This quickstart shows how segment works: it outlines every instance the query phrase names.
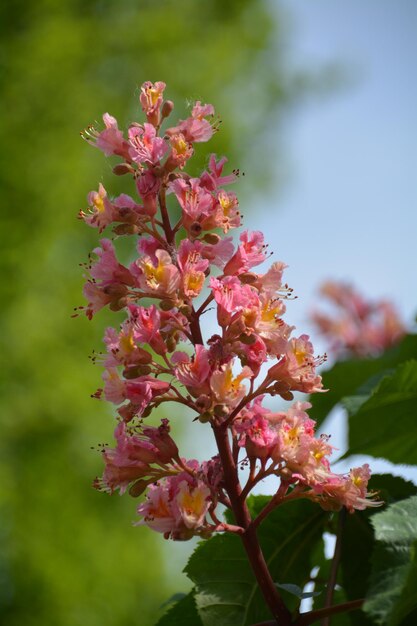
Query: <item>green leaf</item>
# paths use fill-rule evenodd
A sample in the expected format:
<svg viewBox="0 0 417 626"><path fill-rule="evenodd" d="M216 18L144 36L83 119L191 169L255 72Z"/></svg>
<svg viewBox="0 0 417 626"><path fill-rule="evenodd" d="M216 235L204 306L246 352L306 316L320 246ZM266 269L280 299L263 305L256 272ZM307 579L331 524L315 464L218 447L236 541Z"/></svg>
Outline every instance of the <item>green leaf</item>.
<svg viewBox="0 0 417 626"><path fill-rule="evenodd" d="M372 521L375 531L377 542L372 561L372 573L371 588L364 606L364 610L375 619L376 623L386 626L398 626L405 623L411 623L412 616L417 613L417 496L413 496L407 499L392 505L386 510L373 516Z"/></svg>
<svg viewBox="0 0 417 626"><path fill-rule="evenodd" d="M246 626L264 620L270 619L271 615L262 597L251 569L240 538L236 535L226 534L217 536L199 545L190 560L185 570L196 586L196 602L203 626ZM258 537L273 580L280 585L290 583L303 588L314 564L311 557L315 546L320 542L327 516L320 508L308 501L296 501L275 509L263 522L258 530ZM267 496L250 497L251 515L256 516L269 500ZM299 606L299 600L287 593L284 600L291 610Z"/></svg>
<svg viewBox="0 0 417 626"><path fill-rule="evenodd" d="M375 509L370 508L346 517L342 538L342 546L338 582L343 588L346 600L354 600L366 596L369 588L369 582L371 575L371 559L375 541L372 519L376 514ZM369 486L370 490L378 490L379 498L385 502L390 503L406 498L417 493L417 488L414 484L399 477L395 477L388 474L379 475L377 474L372 476ZM351 626L368 626L374 622L364 612L355 611L346 615Z"/></svg>
<svg viewBox="0 0 417 626"><path fill-rule="evenodd" d="M189 594L184 596L169 609L161 618L157 623L156 626L203 626L195 604L194 591L191 591ZM181 594L174 594L177 596Z"/></svg>
<svg viewBox="0 0 417 626"><path fill-rule="evenodd" d="M290 583L284 584L280 584L276 584L277 587L286 591L294 595L301 600L309 598L318 597L323 592L319 591L304 592L302 588L297 585L291 584Z"/></svg>
<svg viewBox="0 0 417 626"><path fill-rule="evenodd" d="M395 347L386 352L378 358L356 359L336 363L331 369L322 373L324 388L328 389L327 393L314 394L310 399L313 406L311 413L318 425L322 423L333 407L340 402L343 397L351 396L372 377L379 375L390 370L408 359L417 358L417 335L408 335Z"/></svg>
<svg viewBox="0 0 417 626"><path fill-rule="evenodd" d="M417 449L415 433L417 410L417 361L408 361L397 368L393 374L384 378L365 401L361 402L359 408L355 402L346 402L351 410L349 418L348 450L342 458L355 454L368 454L386 459L394 463L409 464L417 464Z"/></svg>
<svg viewBox="0 0 417 626"><path fill-rule="evenodd" d="M188 595L185 593L180 592L173 594L170 598L161 604L161 608L164 608L170 605L178 602L182 599L186 597Z"/></svg>

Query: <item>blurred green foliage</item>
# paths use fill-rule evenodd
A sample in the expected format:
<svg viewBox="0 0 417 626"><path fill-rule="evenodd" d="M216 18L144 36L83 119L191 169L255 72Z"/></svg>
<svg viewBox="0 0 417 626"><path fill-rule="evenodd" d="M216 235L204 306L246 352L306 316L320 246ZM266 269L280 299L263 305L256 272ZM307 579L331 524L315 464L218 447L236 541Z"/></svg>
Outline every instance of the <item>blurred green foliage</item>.
<svg viewBox="0 0 417 626"><path fill-rule="evenodd" d="M285 39L276 8L260 0L125 0L121 2L106 0L9 0L0 7L1 57L1 153L0 181L2 202L1 307L3 374L1 384L2 425L0 475L1 550L0 563L0 621L10 626L145 626L155 621L160 603L173 591L178 591L178 580L169 581L168 567L162 565L162 539L146 529L132 527L135 505L127 498L111 500L91 490L91 479L101 471L101 458L89 448L112 437L110 409L88 398L99 384L99 371L90 366L86 353L100 346L103 328L109 319L103 313L94 325L83 318L70 320L72 308L81 303L82 272L76 268L95 244L97 234L75 220L78 210L86 207L86 194L102 181L114 195L126 181L110 179L111 166L98 151L81 142L78 132L107 111L116 116L122 126L138 117L138 86L145 80L165 80L168 95L178 106L175 115L185 114L187 98L212 102L226 122L208 149L229 155L231 167L250 168L250 185L266 182L268 171L264 139L274 115L283 113L299 91L292 77L285 71L281 52ZM200 167L204 156L195 160Z"/></svg>

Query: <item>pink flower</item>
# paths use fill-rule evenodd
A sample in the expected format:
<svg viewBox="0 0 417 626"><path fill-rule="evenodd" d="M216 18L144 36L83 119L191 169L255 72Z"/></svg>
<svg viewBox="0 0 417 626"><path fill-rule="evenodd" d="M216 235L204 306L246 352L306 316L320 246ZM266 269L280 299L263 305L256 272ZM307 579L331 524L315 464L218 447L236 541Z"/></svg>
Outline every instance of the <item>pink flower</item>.
<svg viewBox="0 0 417 626"><path fill-rule="evenodd" d="M276 445L278 437L277 432L272 429L268 421L261 415L255 413L252 417L242 420L236 427L237 432L241 433L239 440L239 446L245 447L249 458L254 458L267 459Z"/></svg>
<svg viewBox="0 0 417 626"><path fill-rule="evenodd" d="M199 179L191 179L187 181L181 179L177 179L169 185L170 190L174 192L183 211L183 225L189 232L196 221L199 225L200 229L205 227L205 223L213 213L214 209L214 200L212 196L207 190L200 186Z"/></svg>
<svg viewBox="0 0 417 626"><path fill-rule="evenodd" d="M249 343L237 342L233 343L233 350L238 356L243 366L248 366L252 371L255 378L259 373L262 365L267 359L267 350L264 341L259 337L255 337L254 341Z"/></svg>
<svg viewBox="0 0 417 626"><path fill-rule="evenodd" d="M139 164L145 163L151 165L157 165L167 151L168 147L164 139L157 136L155 128L152 124L144 123L144 125L130 126L129 131L130 155L133 161Z"/></svg>
<svg viewBox="0 0 417 626"><path fill-rule="evenodd" d="M155 253L156 262L150 257L143 257L131 266L131 269L137 278L138 284L143 291L152 293L161 297L171 297L176 298L181 279L178 268L172 263L172 259L168 252L159 248Z"/></svg>
<svg viewBox="0 0 417 626"><path fill-rule="evenodd" d="M131 318L134 331L135 340L136 340L142 343L148 343L157 354L165 354L167 349L160 332L161 324L161 319L160 312L154 304L149 307L131 306L130 309Z"/></svg>
<svg viewBox="0 0 417 626"><path fill-rule="evenodd" d="M106 190L100 182L98 192L93 191L88 194L88 202L92 209L87 213L80 211L79 216L82 219L90 226L98 228L101 233L104 229L104 228L116 220L118 213L109 199Z"/></svg>
<svg viewBox="0 0 417 626"><path fill-rule="evenodd" d="M315 371L316 366L324 361L320 357L316 359L313 352L313 347L307 335L301 335L300 337L291 339L287 344L287 348L283 357L277 364L271 367L268 373L269 378L288 385L288 389L311 393L322 391L322 383L321 378Z"/></svg>
<svg viewBox="0 0 417 626"><path fill-rule="evenodd" d="M323 475L322 480L313 486L313 491L307 494L310 498L318 502L323 509L332 511L339 510L344 506L351 513L355 510L363 510L368 507L377 507L382 506L383 502L375 500L376 494L372 492L367 492L367 485L370 477L369 464L364 464L363 466L350 470L349 474L345 476L336 474L329 472Z"/></svg>
<svg viewBox="0 0 417 626"><path fill-rule="evenodd" d="M190 539L193 535L202 533L206 536L211 533L206 518L211 501L211 492L209 488L204 482L184 471L175 476L167 477L148 487L145 502L138 507L138 514L144 519L140 524L145 524L154 530L163 533L165 537L180 540ZM186 461L187 467L199 469L198 463L194 461Z"/></svg>
<svg viewBox="0 0 417 626"><path fill-rule="evenodd" d="M171 135L179 133L182 133L187 142L206 142L213 136L213 127L211 123L204 118L214 116L214 108L211 104L201 105L200 101L197 101L194 106L190 117L183 121L181 121L177 127L168 129L167 134Z"/></svg>
<svg viewBox="0 0 417 626"><path fill-rule="evenodd" d="M193 395L197 397L202 394L209 393L210 389L208 382L211 371L211 366L209 360L209 352L201 345L195 345L195 355L191 358L185 353L181 352L173 353L172 362L176 365L175 372L176 376L180 383L186 386L189 392Z"/></svg>
<svg viewBox="0 0 417 626"><path fill-rule="evenodd" d="M103 120L105 125L105 129L99 132L93 127L89 127L82 136L92 145L100 149L106 156L117 155L129 160L129 143L124 139L122 131L118 130L118 125L116 119L107 113L103 114Z"/></svg>
<svg viewBox="0 0 417 626"><path fill-rule="evenodd" d="M141 415L148 406L156 397L161 395L168 391L170 387L170 383L148 376L142 376L136 379L125 382L126 397L130 402L132 406L129 408L133 409L129 413L125 414L119 410L119 413L128 421L135 415Z"/></svg>
<svg viewBox="0 0 417 626"><path fill-rule="evenodd" d="M209 497L210 495L210 490L202 481L197 481L196 485L193 489L187 481L183 481L179 485L176 501L183 523L189 529L197 529L203 525L210 503Z"/></svg>
<svg viewBox="0 0 417 626"><path fill-rule="evenodd" d="M206 276L205 273L209 266L209 261L201 256L200 251L202 247L200 242L193 242L185 238L181 243L178 250L178 263L182 272L183 292L186 297L196 297L200 292L203 287Z"/></svg>
<svg viewBox="0 0 417 626"><path fill-rule="evenodd" d="M253 373L249 367L245 366L237 376L234 376L232 369L232 361L220 367L222 368L213 372L210 378L210 386L213 394L214 400L217 404L223 404L230 408L234 408L246 394L246 388L242 383L243 380L252 378Z"/></svg>
<svg viewBox="0 0 417 626"><path fill-rule="evenodd" d="M209 161L209 171L203 172L200 178L202 186L206 187L209 191L216 191L218 187L234 183L237 178L235 173L229 174L231 175L222 176L224 166L227 161L226 156L216 161L216 154L211 154Z"/></svg>
<svg viewBox="0 0 417 626"><path fill-rule="evenodd" d="M149 123L158 126L160 122L160 110L163 100L163 93L166 86L164 82L158 81L154 83L147 81L141 85L140 102L142 106L142 110L146 113L147 119Z"/></svg>
<svg viewBox="0 0 417 626"><path fill-rule="evenodd" d="M255 296L249 285L243 285L235 276L227 276L221 280L214 278L210 278L210 286L215 300L218 306L218 323L222 326L226 326L230 323L233 313L240 311L251 303Z"/></svg>
<svg viewBox="0 0 417 626"><path fill-rule="evenodd" d="M152 361L152 357L150 353L137 345L132 321L128 320L121 325L121 329L119 334L114 328L110 327L106 329L104 339L109 354L104 363L106 367L115 367L121 364L125 366L146 365Z"/></svg>
<svg viewBox="0 0 417 626"><path fill-rule="evenodd" d="M358 356L364 356L377 354L397 343L406 332L405 328L392 304L384 301L376 302L366 301L351 285L329 281L321 286L321 293L336 305L337 313L333 316L315 312L311 316L313 321L324 336L330 339L330 347L337 353L351 353Z"/></svg>
<svg viewBox="0 0 417 626"><path fill-rule="evenodd" d="M97 259L90 268L90 275L95 280L100 280L107 284L110 283L119 283L133 286L135 283L133 276L128 269L117 261L113 244L109 239L102 239L100 242L101 247L94 248L93 252L97 257Z"/></svg>
<svg viewBox="0 0 417 626"><path fill-rule="evenodd" d="M243 272L247 272L253 267L263 262L266 258L265 251L264 238L262 233L258 231L251 232L245 231L240 236L241 245L238 248L236 252L224 268L224 274L239 274Z"/></svg>
<svg viewBox="0 0 417 626"><path fill-rule="evenodd" d="M194 151L192 144L188 142L182 133L178 132L170 136L169 139L171 150L170 154L165 164L164 168L166 172L170 172L177 168L183 169L188 161L193 155Z"/></svg>
<svg viewBox="0 0 417 626"><path fill-rule="evenodd" d="M220 190L217 195L216 211L210 223L210 228L221 228L226 233L232 228L240 227L241 223L241 215L238 210L239 204L236 195L232 192L227 192L223 190Z"/></svg>

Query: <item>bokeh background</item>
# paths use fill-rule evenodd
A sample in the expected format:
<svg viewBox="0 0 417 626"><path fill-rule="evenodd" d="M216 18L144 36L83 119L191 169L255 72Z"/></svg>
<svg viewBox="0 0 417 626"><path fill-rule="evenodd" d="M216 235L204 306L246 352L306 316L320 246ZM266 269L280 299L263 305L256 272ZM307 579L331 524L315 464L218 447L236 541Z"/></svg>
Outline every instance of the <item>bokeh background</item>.
<svg viewBox="0 0 417 626"><path fill-rule="evenodd" d="M115 180L103 155L80 140L79 131L108 111L124 126L139 117L138 86L145 80L164 80L179 117L185 114L189 102L197 99L214 104L224 123L208 148L229 157L231 167L245 171L238 190L247 228L264 230L276 257L290 264L287 279L300 297L290 305L287 320L305 331L318 284L326 277L349 279L372 297L391 296L410 325L416 306L416 203L417 124L416 111L417 5L411 0L309 0L268 2L261 0L123 0L9 0L0 6L1 121L0 186L2 231L1 330L0 549L0 622L8 626L151 626L161 613L161 605L172 593L186 590L186 582L178 573L190 546L166 544L160 536L134 526L135 502L129 498L109 497L91 490L91 479L102 470L96 443L111 441L113 422L110 408L89 398L100 383L100 372L87 358L93 349L99 350L104 326L115 321L102 312L93 323L71 316L72 308L82 303L82 263L96 243L96 233L75 219L79 209L86 206L86 194L101 182L117 195L126 181ZM178 430L189 446L189 424L179 416ZM202 150L195 160L196 172L206 160Z"/></svg>

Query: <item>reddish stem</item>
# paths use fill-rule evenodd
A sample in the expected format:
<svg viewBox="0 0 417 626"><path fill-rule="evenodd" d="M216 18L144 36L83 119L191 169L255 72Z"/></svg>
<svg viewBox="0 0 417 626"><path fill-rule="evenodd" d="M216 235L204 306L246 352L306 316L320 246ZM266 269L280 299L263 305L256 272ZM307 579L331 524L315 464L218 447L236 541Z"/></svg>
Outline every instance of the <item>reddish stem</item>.
<svg viewBox="0 0 417 626"><path fill-rule="evenodd" d="M246 502L241 500L241 488L236 465L234 461L230 445L228 433L221 425L212 425L224 471L224 482L229 497L236 522L244 531L241 537L250 564L265 600L275 619L282 626L290 626L292 622L291 615L284 603L273 581L264 558L256 533L256 529L251 524L251 517Z"/></svg>
<svg viewBox="0 0 417 626"><path fill-rule="evenodd" d="M338 526L334 551L331 567L329 579L327 587L324 607L329 607L332 605L337 576L338 568L341 556L342 541L342 537L344 526L346 519L346 508L343 507L339 513ZM330 615L323 617L321 626L330 626Z"/></svg>
<svg viewBox="0 0 417 626"><path fill-rule="evenodd" d="M159 193L159 202L162 220L163 227L168 244L172 244L174 241L175 234L171 226L167 208L166 203L166 194L164 185L163 184Z"/></svg>
<svg viewBox="0 0 417 626"><path fill-rule="evenodd" d="M360 609L364 602L364 598L336 605L329 607L307 612L300 615L292 624L292 626L308 626L318 621L326 616L333 615L340 613L347 612ZM276 622L271 620L269 621L265 621L254 624L251 626L276 626Z"/></svg>

